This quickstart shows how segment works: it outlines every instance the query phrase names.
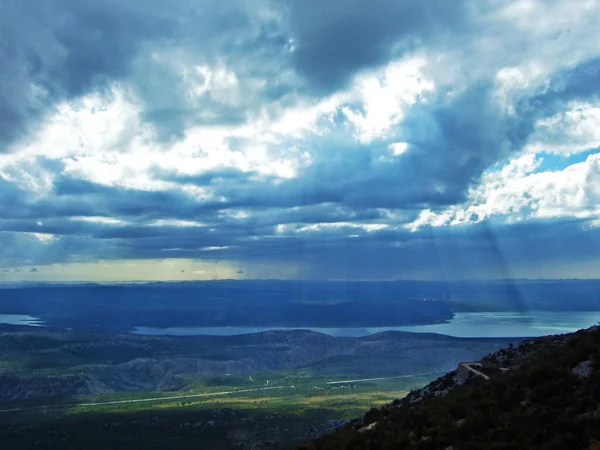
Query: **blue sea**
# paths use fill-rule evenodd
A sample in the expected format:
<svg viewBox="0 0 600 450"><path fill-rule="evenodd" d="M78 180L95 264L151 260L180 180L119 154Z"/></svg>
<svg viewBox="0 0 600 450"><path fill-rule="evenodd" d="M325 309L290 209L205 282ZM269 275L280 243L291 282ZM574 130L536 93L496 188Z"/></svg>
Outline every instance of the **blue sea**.
<svg viewBox="0 0 600 450"><path fill-rule="evenodd" d="M457 337L470 337L474 338L493 337L534 337L552 334L568 333L600 323L600 312L541 312L531 311L529 312L510 312L456 313L453 318L447 323L431 325L422 325L391 327L341 328L320 328L302 327L309 330L339 337L359 337L386 331L400 331L437 333ZM183 327L161 328L137 327L135 333L147 335L240 335L275 330L291 330L297 328L275 327Z"/></svg>
<svg viewBox="0 0 600 450"><path fill-rule="evenodd" d="M0 324L21 325L38 326L42 326L43 324L39 319L28 315L3 314L0 314Z"/></svg>

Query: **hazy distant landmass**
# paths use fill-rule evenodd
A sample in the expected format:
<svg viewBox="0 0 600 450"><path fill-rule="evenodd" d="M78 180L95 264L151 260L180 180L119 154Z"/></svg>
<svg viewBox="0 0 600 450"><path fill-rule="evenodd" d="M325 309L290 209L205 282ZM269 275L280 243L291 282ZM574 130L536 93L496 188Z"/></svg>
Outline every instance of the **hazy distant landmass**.
<svg viewBox="0 0 600 450"><path fill-rule="evenodd" d="M434 282L401 281L379 282L340 282L268 280L232 281L99 285L95 284L73 285L25 285L0 288L0 314L28 315L43 320L47 326L59 328L132 331L139 327L167 328L172 327L388 327L440 324L449 321L458 312L587 311L600 311L600 280Z"/></svg>

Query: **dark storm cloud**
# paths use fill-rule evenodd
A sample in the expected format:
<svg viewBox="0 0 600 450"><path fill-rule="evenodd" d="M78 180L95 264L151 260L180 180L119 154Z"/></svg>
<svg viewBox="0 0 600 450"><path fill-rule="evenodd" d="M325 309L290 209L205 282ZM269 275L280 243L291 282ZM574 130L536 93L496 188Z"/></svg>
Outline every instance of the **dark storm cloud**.
<svg viewBox="0 0 600 450"><path fill-rule="evenodd" d="M0 150L5 150L7 142L27 132L30 122L37 119L58 101L80 95L95 86L101 86L108 80L120 79L127 73L130 62L142 41L168 33L170 24L148 9L132 9L119 2L109 2L53 0L38 2L27 0L9 0L0 5L0 101Z"/></svg>
<svg viewBox="0 0 600 450"><path fill-rule="evenodd" d="M532 117L510 117L495 100L491 85L472 87L448 103L441 102L433 106L419 106L411 110L401 126L400 134L406 142L415 146L415 151L405 153L399 163L402 168L401 178L409 178L414 195L422 195L421 201L440 204L453 204L464 200L465 191L492 164L507 157L523 148L534 128Z"/></svg>
<svg viewBox="0 0 600 450"><path fill-rule="evenodd" d="M366 68L378 66L388 61L395 53L411 50L431 37L441 40L455 37L456 32L467 32L472 26L468 2L463 1L427 0L422 1L352 0L341 2L329 0L295 0L290 3L289 17L292 35L297 41L293 58L298 71L319 88L330 91L340 88L357 72Z"/></svg>
<svg viewBox="0 0 600 450"><path fill-rule="evenodd" d="M540 116L550 116L563 108L566 103L575 100L591 102L597 101L600 97L600 58L592 58L570 68L561 70L554 74L547 84L541 90L543 92L538 93L531 98L526 105L521 105L521 107L527 110L530 114Z"/></svg>
<svg viewBox="0 0 600 450"><path fill-rule="evenodd" d="M323 89L332 90L341 86L357 71L384 63L391 57L393 44L400 42L421 42L431 36L441 39L469 29L472 6L468 9L463 2L429 0L422 2L399 2L352 0L341 5L337 2L295 1L288 5L260 2L177 1L170 4L154 0L129 2L80 0L76 2L56 0L42 2L10 0L2 3L0 18L0 130L2 150L14 139L27 133L31 125L59 101L73 98L114 81L126 81L145 102L144 117L155 124L162 137L179 136L189 123L242 123L249 110L261 108L265 100L286 104L288 94L301 92L310 96ZM202 100L202 108L186 102L187 93L182 90L180 69L171 66L170 56L156 61L155 52L172 51L174 43L180 52L177 58L190 63L213 65L220 60L235 70L241 83L240 103L227 105L207 93ZM288 70L294 67L308 84L300 83ZM246 85L244 80L269 81L257 90L257 83ZM297 49L290 53L291 44Z"/></svg>
<svg viewBox="0 0 600 450"><path fill-rule="evenodd" d="M581 222L554 222L546 221L514 228L509 226L484 224L468 227L430 229L414 234L403 230L368 232L345 228L335 230L304 232L288 235L265 235L251 242L243 238L214 241L215 250L207 251L201 248L209 242L188 233L177 238L154 238L123 241L127 249L120 256L134 258L176 257L255 262L271 262L278 261L282 264L299 263L304 269L303 276L311 278L427 278L462 278L486 276L496 278L517 277L524 272L528 276L543 276L544 270L569 264L595 262L600 248L600 230L586 230Z"/></svg>
<svg viewBox="0 0 600 450"><path fill-rule="evenodd" d="M43 242L29 233L0 231L0 247L2 251L0 255L0 266L30 265L33 260L37 266L56 263L96 261L103 258L114 258L117 254L118 249L113 242L96 240L86 236L64 236L59 239L53 239Z"/></svg>
<svg viewBox="0 0 600 450"><path fill-rule="evenodd" d="M568 270L569 264L597 263L597 255L600 248L600 229L588 230L584 222L575 221L541 221L514 228L509 225L499 225L482 224L469 227L460 227L425 229L415 234L404 231L363 233L362 238L349 238L339 232L326 239L318 233L259 241L258 245L223 250L220 257L248 258L252 260L273 259L285 262L303 262L308 278L403 278L420 277L433 279L446 277L451 278L485 277L500 278L526 276L542 276L548 268L557 267L552 276Z"/></svg>
<svg viewBox="0 0 600 450"><path fill-rule="evenodd" d="M584 221L540 221L526 224L508 225L485 223L472 226L425 228L413 234L402 227L370 231L348 225L298 230L293 226L288 230L277 230L274 222L291 223L305 217L306 223L323 223L328 208L325 204L322 209L265 211L264 216L235 219L213 216L204 227L151 226L141 217L134 217L134 223L125 225L73 221L66 218L45 219L41 226L27 220L0 221L0 239L3 245L2 261L23 262L23 255L39 264L68 261L72 254L82 255L83 261L100 257L129 259L173 257L264 262L299 263L306 269L304 276L318 278L368 278L437 277L467 277L473 272L475 260L477 270L491 276L509 276L515 271L529 270L536 265L579 263L594 260L600 249L600 229L590 229ZM14 231L33 233L50 233L61 238L36 246L30 245L37 240ZM373 213L371 218L386 223L380 214ZM368 217L363 217L362 223L373 223Z"/></svg>
<svg viewBox="0 0 600 450"><path fill-rule="evenodd" d="M250 21L247 11L255 11L248 2L222 2L207 0L196 2L181 0L169 4L156 0L125 2L113 0L96 1L88 0L51 0L40 2L29 0L6 0L0 6L0 127L0 151L4 151L14 139L25 136L36 122L58 102L74 98L93 90L102 89L112 82L129 82L132 88L146 103L145 117L153 122L164 137L179 133L192 118L207 123L213 121L240 123L244 117L244 110L207 99L211 112L205 115L183 103L184 94L177 87L181 80L178 70L170 70L164 62L153 62L153 50L171 49L175 42L190 54L183 56L196 62L213 63L220 60L239 64L240 72L260 77L270 65L264 64L255 69L244 70L246 58L272 58L286 49L280 32L268 30L268 22L256 25ZM285 83L276 83L286 92ZM170 92L166 93L164 87L170 86Z"/></svg>
<svg viewBox="0 0 600 450"><path fill-rule="evenodd" d="M249 114L256 113L263 108L272 108L277 112L283 105L291 103L285 97L299 87L299 83L293 77L285 77L280 74L289 66L286 32L275 16L260 13L271 10L275 5L259 0L221 2L217 0L189 1L183 0L168 5L158 0L156 8L173 23L173 34L167 39L156 39L153 46L146 46L144 51L139 53L131 63L131 74L127 79L134 93L146 104L141 117L154 125L160 139L170 141L182 136L188 127L200 125L237 125L245 123ZM182 74L185 70L196 82L208 83L206 77L195 72L195 67L225 68L235 75L237 94L231 98L221 98L210 89L195 97L183 80Z"/></svg>
<svg viewBox="0 0 600 450"><path fill-rule="evenodd" d="M208 203L197 202L181 191L152 191L131 189L97 184L87 181L66 177L55 181L55 195L39 204L41 211L45 211L48 216L101 216L126 218L134 216L144 220L167 218L197 218L220 208L218 202Z"/></svg>

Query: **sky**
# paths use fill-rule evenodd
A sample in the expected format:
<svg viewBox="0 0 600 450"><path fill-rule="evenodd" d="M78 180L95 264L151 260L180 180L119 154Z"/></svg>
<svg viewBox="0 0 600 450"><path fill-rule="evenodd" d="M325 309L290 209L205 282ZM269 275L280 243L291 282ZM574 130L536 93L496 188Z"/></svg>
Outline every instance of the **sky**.
<svg viewBox="0 0 600 450"><path fill-rule="evenodd" d="M526 278L600 278L600 27L600 0L425 0L417 1L361 0L129 0L1 0L0 5L0 281L98 281L275 278L352 280Z"/></svg>

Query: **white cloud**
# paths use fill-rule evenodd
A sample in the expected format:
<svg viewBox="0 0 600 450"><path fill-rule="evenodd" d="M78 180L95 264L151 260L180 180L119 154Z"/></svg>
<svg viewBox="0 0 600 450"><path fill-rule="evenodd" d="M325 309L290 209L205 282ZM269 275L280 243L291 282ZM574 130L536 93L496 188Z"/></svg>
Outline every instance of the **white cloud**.
<svg viewBox="0 0 600 450"><path fill-rule="evenodd" d="M99 223L109 225L122 225L126 223L124 220L118 219L110 217L96 216L74 216L69 218L70 220L87 222L95 223Z"/></svg>
<svg viewBox="0 0 600 450"><path fill-rule="evenodd" d="M36 157L30 155L12 154L0 154L0 179L13 183L21 188L36 194L41 197L51 188L55 175L53 171L42 167Z"/></svg>
<svg viewBox="0 0 600 450"><path fill-rule="evenodd" d="M240 88L238 78L234 71L230 70L221 62L219 65L213 68L206 65L197 65L191 68L184 66L181 71L181 76L189 98L190 102L196 102L201 101L201 97L206 94L210 94L211 98L220 103L232 105L237 105L240 101Z"/></svg>
<svg viewBox="0 0 600 450"><path fill-rule="evenodd" d="M298 139L307 134L311 134L320 135L327 131L327 126L333 123L333 117L348 98L347 93L338 93L317 101L318 102L300 100L298 104L292 107L283 110L278 119L271 121L267 119L261 122L261 127L266 134L267 138L275 143L280 142L281 137L289 137Z"/></svg>
<svg viewBox="0 0 600 450"><path fill-rule="evenodd" d="M312 232L330 229L338 229L343 228L356 229L360 229L367 232L379 231L387 228L390 226L387 224L377 223L371 224L367 224L351 222L329 222L327 223L317 223L309 225L295 227L293 231L298 232ZM283 231L287 229L284 228L277 228Z"/></svg>
<svg viewBox="0 0 600 450"><path fill-rule="evenodd" d="M187 227L204 227L207 225L200 222L194 221L183 220L171 219L159 219L151 222L148 226L160 227L165 226L186 228Z"/></svg>
<svg viewBox="0 0 600 450"><path fill-rule="evenodd" d="M287 179L296 177L300 169L311 164L314 150L304 144L306 136L322 136L334 123L334 117L340 110L349 111L349 105L358 105L365 113L349 112L350 121L356 126L357 138L364 142L380 137L402 118L402 108L415 102L422 93L433 88L432 84L421 78L425 60L420 57L391 63L379 72L359 75L349 89L314 102L298 98L295 104L280 111L278 116L273 118L265 112L240 125L194 126L187 128L182 138L168 143L161 142L153 125L142 120L145 104L122 84L114 84L107 93L94 92L77 99L60 103L42 122L37 131L26 140L15 144L10 154L0 156L0 176L32 191L48 193L58 173L44 167L41 163L46 159L58 161L63 165L63 174L104 185L146 190L183 190L199 200L211 200L211 192L203 188L179 185L156 178L153 171L157 168L185 175L195 175L221 168L229 168ZM193 66L192 70L182 72L191 96L209 92L223 101L236 103L228 89L235 89L239 83L236 74L221 65L213 68L206 66ZM399 143L391 148L396 156L403 148L403 144ZM168 60L172 66L182 62ZM232 139L239 143L231 147Z"/></svg>
<svg viewBox="0 0 600 450"><path fill-rule="evenodd" d="M537 122L535 131L526 150L536 153L540 152L557 153L567 155L590 150L600 147L600 105L594 105L587 103L572 103L568 110Z"/></svg>
<svg viewBox="0 0 600 450"><path fill-rule="evenodd" d="M214 251L225 250L231 247L229 246L207 246L200 249L203 251Z"/></svg>
<svg viewBox="0 0 600 450"><path fill-rule="evenodd" d="M36 156L43 156L50 159L56 159L108 152L119 152L141 146L154 138L153 128L140 122L140 105L122 86L116 85L107 93L94 92L83 97L56 105L53 112L46 116L39 127L37 132L25 142L19 142L13 150L21 155Z"/></svg>
<svg viewBox="0 0 600 450"><path fill-rule="evenodd" d="M405 142L395 142L397 143L393 143L388 146L394 156L398 156L403 154L408 150L409 146L409 144Z"/></svg>
<svg viewBox="0 0 600 450"><path fill-rule="evenodd" d="M44 244L47 244L58 239L58 237L52 234L44 233L27 233L34 237L39 241Z"/></svg>
<svg viewBox="0 0 600 450"><path fill-rule="evenodd" d="M548 219L567 218L596 219L600 218L600 153L591 155L583 162L570 165L562 170L535 172L541 161L532 154L527 154L513 160L501 170L484 175L479 185L471 189L464 204L454 205L440 212L434 212L429 209L422 211L416 220L407 225L408 230L415 231L424 226L435 227L470 224L493 218L507 223L530 219Z"/></svg>
<svg viewBox="0 0 600 450"><path fill-rule="evenodd" d="M94 93L73 101L62 103L46 119L35 134L25 142L19 142L14 145L12 153L0 156L0 176L32 191L48 192L57 173L44 168L43 159L57 160L64 165L63 173L78 178L105 185L147 190L168 190L182 188L176 184L163 181L154 177L152 170L156 168L192 175L220 168L235 168L245 172L250 171L287 178L295 177L297 166L306 164L307 157L297 150L286 155L279 151L274 152L263 140L261 134L270 124L247 125L235 127L225 126L194 127L187 130L183 138L172 143L163 144L158 140L153 126L142 121L142 104L116 84L108 95ZM243 139L241 149L232 149L227 141L233 138ZM210 198L210 192L195 192L206 198ZM222 74L225 79L233 80Z"/></svg>
<svg viewBox="0 0 600 450"><path fill-rule="evenodd" d="M385 137L392 127L400 123L404 116L404 109L415 103L424 95L434 89L434 83L425 77L427 61L424 57L415 57L392 62L382 70L358 75L355 79L352 89L352 93L357 102L356 106L343 106L342 111L346 118L356 128L356 136L359 141L366 144L375 139Z"/></svg>

